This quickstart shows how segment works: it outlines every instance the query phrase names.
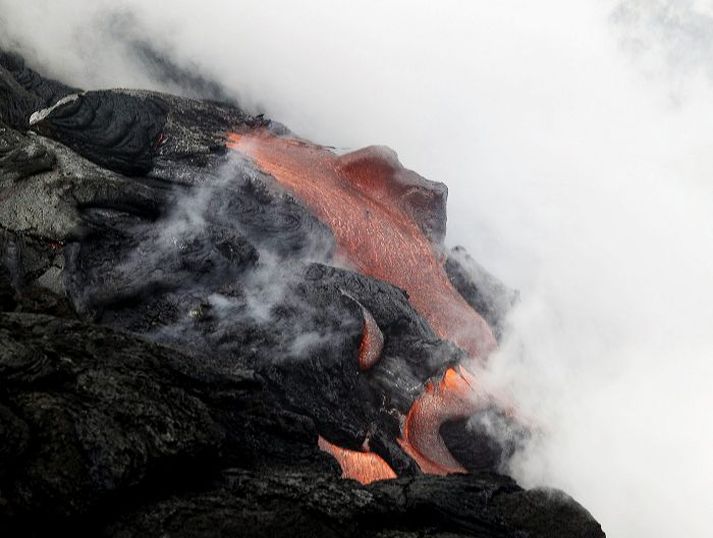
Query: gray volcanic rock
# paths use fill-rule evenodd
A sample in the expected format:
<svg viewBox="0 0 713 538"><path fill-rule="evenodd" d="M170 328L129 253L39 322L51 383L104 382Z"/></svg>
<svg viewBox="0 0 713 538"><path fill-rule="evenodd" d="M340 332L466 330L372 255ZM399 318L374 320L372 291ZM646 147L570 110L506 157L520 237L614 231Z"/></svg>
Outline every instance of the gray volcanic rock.
<svg viewBox="0 0 713 538"><path fill-rule="evenodd" d="M460 421L443 425L442 437L470 476L426 477L398 443L404 416L429 383L466 359L463 350L440 338L412 306L406 293L393 285L337 266L335 240L330 229L254 164L226 152L226 132L257 127L278 134L288 132L281 125L224 104L135 90L82 91L41 77L15 55L0 53L0 313L0 389L0 534L7 535L206 536L603 536L600 527L583 508L566 495L542 490L526 491L496 471L511 449ZM498 331L515 295L458 250L445 262L450 280L467 302ZM346 449L361 450L367 443L401 478L366 486L340 478L337 462L317 447L319 436ZM438 249L445 231L445 187L436 185L431 196L417 189L409 192L412 204L430 217L422 224ZM367 372L358 367L367 311L383 338L383 347Z"/></svg>

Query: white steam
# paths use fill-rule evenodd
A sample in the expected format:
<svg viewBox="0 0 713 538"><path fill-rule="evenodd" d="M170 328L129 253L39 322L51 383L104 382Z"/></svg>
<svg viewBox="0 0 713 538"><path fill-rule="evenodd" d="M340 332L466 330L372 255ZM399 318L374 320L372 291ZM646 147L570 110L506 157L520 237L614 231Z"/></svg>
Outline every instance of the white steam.
<svg viewBox="0 0 713 538"><path fill-rule="evenodd" d="M713 244L713 111L711 2L636 1L504 0L499 2L395 0L389 1L173 1L169 4L137 0L69 2L0 0L0 16L6 24L0 44L16 43L38 65L78 86L162 86L151 73L140 71L105 23L110 12L134 13L139 24L132 28L180 63L198 65L204 75L215 77L252 110L261 109L302 135L327 144L350 148L380 142L395 148L406 166L449 185L449 243L465 245L477 260L520 292L521 303L512 316L509 336L493 362L492 381L512 389L521 405L542 420L550 434L513 461L513 472L526 486L544 483L564 488L591 510L611 537L708 536L713 482Z"/></svg>

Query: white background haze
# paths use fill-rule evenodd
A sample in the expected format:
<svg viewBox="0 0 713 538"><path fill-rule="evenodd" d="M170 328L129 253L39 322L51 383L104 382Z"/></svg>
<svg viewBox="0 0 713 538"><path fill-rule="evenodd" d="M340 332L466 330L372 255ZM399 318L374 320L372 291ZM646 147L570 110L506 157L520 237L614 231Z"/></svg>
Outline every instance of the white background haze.
<svg viewBox="0 0 713 538"><path fill-rule="evenodd" d="M492 381L512 391L519 403L544 424L549 435L513 460L511 472L525 486L547 484L564 489L591 511L611 537L709 537L713 510L713 72L713 2L678 1L514 0L270 1L0 0L1 45L17 47L36 67L84 88L125 86L162 87L150 74L141 71L107 28L108 13L133 13L139 23L130 30L222 83L249 111L261 110L309 139L347 149L377 143L392 146L406 166L449 186L448 244L464 244L478 261L507 284L520 290L521 302L512 314L509 336L492 363Z"/></svg>

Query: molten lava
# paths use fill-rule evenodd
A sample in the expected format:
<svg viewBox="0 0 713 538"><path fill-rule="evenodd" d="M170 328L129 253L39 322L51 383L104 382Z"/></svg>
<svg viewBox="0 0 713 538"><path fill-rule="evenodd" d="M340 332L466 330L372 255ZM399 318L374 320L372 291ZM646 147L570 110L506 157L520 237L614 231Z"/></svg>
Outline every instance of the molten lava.
<svg viewBox="0 0 713 538"><path fill-rule="evenodd" d="M337 254L361 273L390 283L407 291L412 305L425 318L440 337L455 342L472 357L484 359L497 345L490 327L465 301L449 281L442 260L409 211L413 182L406 171L391 156L378 148L369 148L339 157L326 148L292 138L279 137L263 129L239 134L229 133L228 146L254 160L257 166L291 192L333 231L337 245Z"/></svg>
<svg viewBox="0 0 713 538"><path fill-rule="evenodd" d="M358 359L360 370L366 371L372 368L378 361L382 352L384 343L384 338L382 333L372 315L365 309L363 309L364 321L362 336L359 349L359 357Z"/></svg>
<svg viewBox="0 0 713 538"><path fill-rule="evenodd" d="M457 370L451 368L447 369L438 385L428 381L424 392L414 403L410 409L402 429L402 437L398 441L402 448L419 466L423 472L430 474L466 473L465 469L452 456L439 433L440 426L445 422L469 417L481 407L475 389L475 378L460 366Z"/></svg>
<svg viewBox="0 0 713 538"><path fill-rule="evenodd" d="M359 369L364 372L369 370L379 361L384 345L384 337L377 323L369 311L358 301L350 295L343 292L341 292L355 302L361 308L363 319L363 323L362 334L359 347L358 361Z"/></svg>
<svg viewBox="0 0 713 538"><path fill-rule="evenodd" d="M337 243L337 256L363 274L385 281L406 290L411 304L429 323L438 336L456 343L474 359L484 360L496 346L496 341L487 323L466 302L451 284L443 266L443 256L418 224L433 221L433 204L429 204L429 192L426 181L402 167L393 154L381 148L372 147L340 156L326 148L293 138L278 136L265 129L255 129L241 133L228 133L228 146L253 160L257 166L304 203L315 215L331 229ZM424 472L439 474L465 471L451 455L439 433L440 425L445 421L469 416L477 409L472 390L472 380L464 370L449 369L437 384L429 383L421 397L415 401L404 422L400 445L418 464ZM375 480L395 477L393 470L376 454L342 449L320 438L320 447L334 456L341 465L345 476L366 483ZM362 371L368 370L379 358L384 338L370 314L364 308L364 325L359 354L359 366Z"/></svg>
<svg viewBox="0 0 713 538"><path fill-rule="evenodd" d="M332 455L340 465L342 472L342 477L356 480L363 484L367 484L376 481L397 478L396 474L386 462L376 454L372 452L361 452L345 449L330 443L320 436L318 437L318 445L320 449Z"/></svg>

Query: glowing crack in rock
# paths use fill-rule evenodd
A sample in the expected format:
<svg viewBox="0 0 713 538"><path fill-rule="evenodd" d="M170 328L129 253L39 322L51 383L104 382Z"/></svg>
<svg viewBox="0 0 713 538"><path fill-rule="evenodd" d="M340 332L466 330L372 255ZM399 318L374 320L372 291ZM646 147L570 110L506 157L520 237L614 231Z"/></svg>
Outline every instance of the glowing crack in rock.
<svg viewBox="0 0 713 538"><path fill-rule="evenodd" d="M384 336L376 321L367 308L362 305L359 301L346 291L342 290L341 293L358 305L362 312L363 320L362 334L359 347L358 358L359 369L363 372L370 370L379 360L384 346Z"/></svg>
<svg viewBox="0 0 713 538"><path fill-rule="evenodd" d="M370 312L362 306L362 311L364 318L362 336L360 343L358 360L360 371L368 371L379 361L384 345L384 336Z"/></svg>
<svg viewBox="0 0 713 538"><path fill-rule="evenodd" d="M488 324L466 302L449 281L443 265L442 257L405 209L399 194L404 194L403 182L396 180L408 173L380 148L368 148L340 157L326 148L292 138L279 137L265 130L255 130L243 134L231 133L228 139L228 146L253 159L257 166L307 205L311 211L331 229L335 236L339 257L363 274L388 282L407 291L411 305L425 318L440 337L454 342L474 358L485 358L497 345Z"/></svg>

